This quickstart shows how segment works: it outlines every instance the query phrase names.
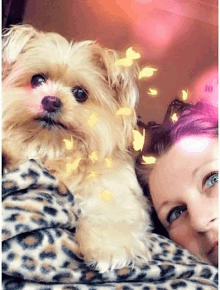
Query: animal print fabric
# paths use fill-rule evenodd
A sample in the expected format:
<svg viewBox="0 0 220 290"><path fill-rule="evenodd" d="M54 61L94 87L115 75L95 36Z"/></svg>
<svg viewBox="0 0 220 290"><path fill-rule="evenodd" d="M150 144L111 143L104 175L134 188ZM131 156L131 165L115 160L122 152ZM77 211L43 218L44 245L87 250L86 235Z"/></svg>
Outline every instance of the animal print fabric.
<svg viewBox="0 0 220 290"><path fill-rule="evenodd" d="M73 194L62 184L57 181L48 171L33 160L29 160L17 169L3 175L2 182L2 265L2 290L105 290L109 289L122 290L169 290L173 289L208 290L217 289L218 279L217 269L201 261L198 257L194 256L187 251L177 246L171 241L164 237L154 234L150 236L152 257L152 261L142 267L133 266L111 271L101 274L89 267L77 254L77 245L74 239L75 230L80 213L80 209L75 202Z"/></svg>

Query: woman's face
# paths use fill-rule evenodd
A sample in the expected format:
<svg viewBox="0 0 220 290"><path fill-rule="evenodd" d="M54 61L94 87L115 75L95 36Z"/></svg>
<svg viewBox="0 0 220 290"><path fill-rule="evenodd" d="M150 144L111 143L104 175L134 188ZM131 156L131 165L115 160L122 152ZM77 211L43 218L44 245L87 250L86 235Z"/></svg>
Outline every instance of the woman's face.
<svg viewBox="0 0 220 290"><path fill-rule="evenodd" d="M203 258L206 261L216 266L218 265L218 174L218 140L206 137L186 137L173 145L169 151L159 158L150 176L149 184L153 203L160 220L169 233L170 238L178 244Z"/></svg>

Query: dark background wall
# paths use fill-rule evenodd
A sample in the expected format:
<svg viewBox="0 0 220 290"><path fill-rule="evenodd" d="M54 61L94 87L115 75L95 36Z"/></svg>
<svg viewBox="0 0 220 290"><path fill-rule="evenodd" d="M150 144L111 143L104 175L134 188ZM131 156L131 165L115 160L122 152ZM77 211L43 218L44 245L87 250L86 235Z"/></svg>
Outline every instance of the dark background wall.
<svg viewBox="0 0 220 290"><path fill-rule="evenodd" d="M13 24L22 23L23 21L25 11L27 0L2 0L2 28L6 28Z"/></svg>

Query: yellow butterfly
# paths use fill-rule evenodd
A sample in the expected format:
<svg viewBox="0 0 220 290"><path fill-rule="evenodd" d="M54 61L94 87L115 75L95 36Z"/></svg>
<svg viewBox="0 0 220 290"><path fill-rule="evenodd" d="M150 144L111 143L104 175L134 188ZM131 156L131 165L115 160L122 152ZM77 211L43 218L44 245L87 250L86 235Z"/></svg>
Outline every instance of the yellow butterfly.
<svg viewBox="0 0 220 290"><path fill-rule="evenodd" d="M114 65L117 65L127 67L131 66L133 64L133 60L135 59L139 59L141 56L140 54L134 51L132 47L131 47L126 50L126 58L118 59L120 60L115 61Z"/></svg>
<svg viewBox="0 0 220 290"><path fill-rule="evenodd" d="M130 59L139 59L141 57L140 53L134 51L132 47L131 47L127 49L126 52L126 57Z"/></svg>
<svg viewBox="0 0 220 290"><path fill-rule="evenodd" d="M92 161L93 163L98 160L98 156L96 151L94 151L94 153L93 151L91 155L89 155L89 157Z"/></svg>
<svg viewBox="0 0 220 290"><path fill-rule="evenodd" d="M124 108L120 108L116 113L116 116L123 115L127 116L131 115L132 111L131 109L127 107L122 107Z"/></svg>
<svg viewBox="0 0 220 290"><path fill-rule="evenodd" d="M89 119L87 124L91 127L93 127L96 123L98 120L98 118L97 113L93 112L90 116L90 119Z"/></svg>
<svg viewBox="0 0 220 290"><path fill-rule="evenodd" d="M188 91L182 90L182 97L183 101L187 100L188 98Z"/></svg>
<svg viewBox="0 0 220 290"><path fill-rule="evenodd" d="M149 90L148 94L154 96L156 96L158 92L157 91L157 90L149 88Z"/></svg>
<svg viewBox="0 0 220 290"><path fill-rule="evenodd" d="M113 160L110 158L106 158L104 159L106 163L106 167L110 168L113 167Z"/></svg>
<svg viewBox="0 0 220 290"><path fill-rule="evenodd" d="M156 158L152 156L142 156L142 158L144 162L143 164L154 164L156 162Z"/></svg>
<svg viewBox="0 0 220 290"><path fill-rule="evenodd" d="M73 149L73 139L71 135L71 140L70 141L67 139L63 139L63 140L65 143L66 149L69 150Z"/></svg>
<svg viewBox="0 0 220 290"><path fill-rule="evenodd" d="M138 131L137 130L133 130L133 137L134 139L133 144L133 148L137 151L142 150L144 145L145 137L145 130L144 128L143 135Z"/></svg>
<svg viewBox="0 0 220 290"><path fill-rule="evenodd" d="M77 159L72 162L74 163L67 163L66 166L66 174L72 174L72 172L76 170L78 168L79 164L79 162L80 162L82 158L77 158Z"/></svg>
<svg viewBox="0 0 220 290"><path fill-rule="evenodd" d="M117 65L127 67L131 66L133 64L133 60L131 59L125 58L123 58L118 60L113 64Z"/></svg>
<svg viewBox="0 0 220 290"><path fill-rule="evenodd" d="M178 117L176 113L174 113L171 117L172 121L174 122L178 121Z"/></svg>
<svg viewBox="0 0 220 290"><path fill-rule="evenodd" d="M139 74L138 78L140 79L144 77L148 77L152 76L155 71L157 71L157 69L148 67L146 67L142 69Z"/></svg>
<svg viewBox="0 0 220 290"><path fill-rule="evenodd" d="M113 198L113 196L111 192L107 190L103 190L101 193L101 196L105 201L110 202Z"/></svg>
<svg viewBox="0 0 220 290"><path fill-rule="evenodd" d="M98 173L91 171L93 172L89 172L91 173L87 176L88 179L93 178L97 178L98 174Z"/></svg>

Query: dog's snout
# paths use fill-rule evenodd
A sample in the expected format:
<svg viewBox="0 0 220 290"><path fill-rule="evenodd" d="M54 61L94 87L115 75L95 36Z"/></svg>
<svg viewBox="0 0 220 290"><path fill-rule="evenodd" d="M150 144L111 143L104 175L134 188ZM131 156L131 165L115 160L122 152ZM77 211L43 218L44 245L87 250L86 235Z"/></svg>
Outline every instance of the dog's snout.
<svg viewBox="0 0 220 290"><path fill-rule="evenodd" d="M41 102L44 110L50 113L52 112L56 112L61 106L61 102L60 99L54 96L45 96L42 100Z"/></svg>

